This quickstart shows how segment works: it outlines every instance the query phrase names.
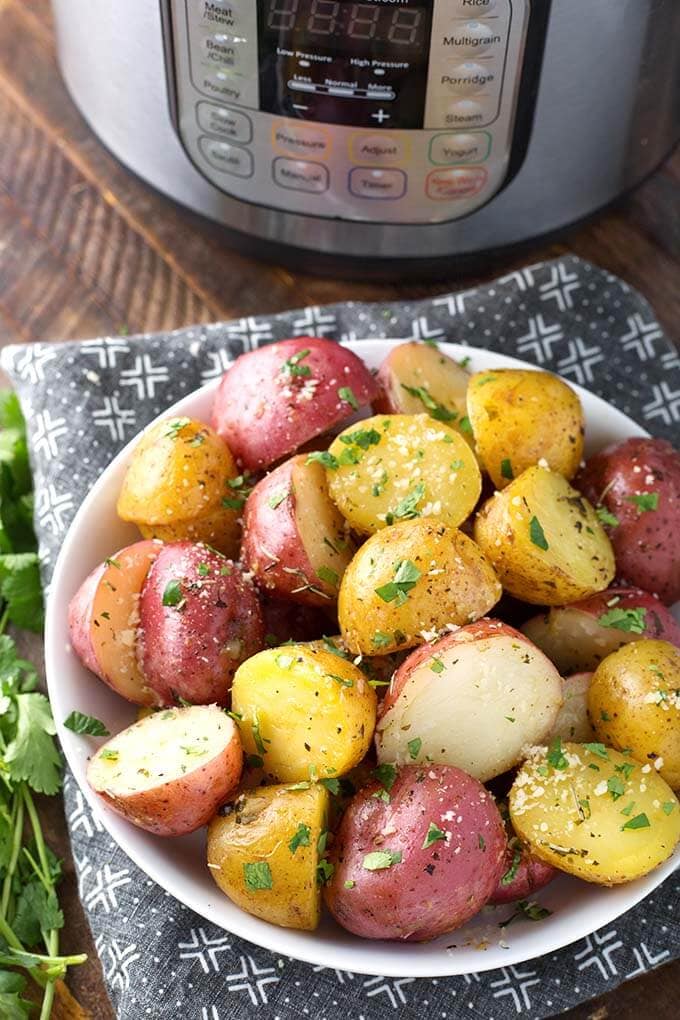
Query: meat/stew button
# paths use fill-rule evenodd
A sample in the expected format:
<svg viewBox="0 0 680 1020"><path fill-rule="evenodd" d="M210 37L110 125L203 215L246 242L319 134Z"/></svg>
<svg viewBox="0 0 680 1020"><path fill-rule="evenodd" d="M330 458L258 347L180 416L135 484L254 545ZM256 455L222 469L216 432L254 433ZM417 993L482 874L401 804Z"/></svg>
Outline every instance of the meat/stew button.
<svg viewBox="0 0 680 1020"><path fill-rule="evenodd" d="M487 182L488 176L487 170L480 166L469 166L431 171L426 182L426 192L429 198L436 200L452 201L470 198L479 194Z"/></svg>

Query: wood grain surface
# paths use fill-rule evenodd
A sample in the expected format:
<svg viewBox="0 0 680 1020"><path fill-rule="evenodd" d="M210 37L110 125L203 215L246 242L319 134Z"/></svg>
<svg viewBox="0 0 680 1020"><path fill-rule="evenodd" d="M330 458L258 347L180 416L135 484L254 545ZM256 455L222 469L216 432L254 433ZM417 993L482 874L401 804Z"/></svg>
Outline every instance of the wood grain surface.
<svg viewBox="0 0 680 1020"><path fill-rule="evenodd" d="M120 332L137 333L345 299L380 300L421 296L470 284L535 260L573 252L620 275L647 296L671 339L680 347L680 152L676 154L626 202L561 241L522 255L489 262L483 275L461 277L453 264L449 275L440 282L384 284L317 278L254 261L227 247L218 229L157 194L126 171L97 140L72 103L59 76L48 0L0 0L0 343L89 337ZM96 1020L113 1020L97 958L79 900L61 803L56 799L40 804L51 844L65 861L65 878L61 892L67 918L62 940L66 951L88 951L90 961L71 975L70 987L81 1007ZM680 962L630 982L601 999L563 1015L570 1020L635 1020L649 1013L663 1020L677 1015ZM54 1017L75 1019L83 1014L63 995ZM42 653L38 641L27 649L35 660Z"/></svg>

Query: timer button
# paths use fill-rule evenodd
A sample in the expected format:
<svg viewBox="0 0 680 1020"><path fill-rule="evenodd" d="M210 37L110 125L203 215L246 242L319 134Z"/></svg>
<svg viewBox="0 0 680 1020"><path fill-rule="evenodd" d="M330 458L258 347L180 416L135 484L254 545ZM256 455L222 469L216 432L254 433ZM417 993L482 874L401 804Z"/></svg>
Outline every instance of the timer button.
<svg viewBox="0 0 680 1020"><path fill-rule="evenodd" d="M483 167L473 166L431 171L426 182L426 193L430 199L444 201L453 201L471 198L479 194L487 182L488 178L487 170Z"/></svg>
<svg viewBox="0 0 680 1020"><path fill-rule="evenodd" d="M503 37L494 27L479 21L471 21L455 24L451 33L445 36L444 48L454 56L467 55L473 56L487 52L489 49L502 43Z"/></svg>
<svg viewBox="0 0 680 1020"><path fill-rule="evenodd" d="M452 13L456 16L482 16L495 10L499 4L499 0L451 0Z"/></svg>
<svg viewBox="0 0 680 1020"><path fill-rule="evenodd" d="M326 156L330 150L330 141L327 132L321 128L294 121L286 121L282 120L273 122L272 131L272 143L276 149L294 156Z"/></svg>
<svg viewBox="0 0 680 1020"><path fill-rule="evenodd" d="M440 134L433 137L430 143L429 160L436 165L447 165L485 162L491 149L491 136L487 131L477 133L460 133Z"/></svg>
<svg viewBox="0 0 680 1020"><path fill-rule="evenodd" d="M381 165L404 162L408 154L408 145L404 140L385 133L368 134L364 133L357 133L350 139L350 155L353 162L361 164L374 164Z"/></svg>
<svg viewBox="0 0 680 1020"><path fill-rule="evenodd" d="M368 167L358 167L351 171L349 177L349 189L352 195L362 198L374 200L394 200L402 198L406 194L407 186L407 176L404 171L395 169L376 169Z"/></svg>
<svg viewBox="0 0 680 1020"><path fill-rule="evenodd" d="M319 163L278 157L273 162L272 170L274 182L280 187L285 189L320 194L328 190L329 186L329 172L327 167Z"/></svg>
<svg viewBox="0 0 680 1020"><path fill-rule="evenodd" d="M204 101L198 104L197 111L197 118L200 127L205 133L219 135L234 142L247 144L252 141L253 131L251 119L243 113Z"/></svg>
<svg viewBox="0 0 680 1020"><path fill-rule="evenodd" d="M247 149L225 142L201 136L199 140L199 147L204 157L211 166L220 171L236 177L247 178L252 176L254 171L254 162L252 154Z"/></svg>
<svg viewBox="0 0 680 1020"><path fill-rule="evenodd" d="M475 62L464 62L453 67L441 76L441 84L450 91L461 96L478 94L486 91L497 82L497 73L490 68Z"/></svg>

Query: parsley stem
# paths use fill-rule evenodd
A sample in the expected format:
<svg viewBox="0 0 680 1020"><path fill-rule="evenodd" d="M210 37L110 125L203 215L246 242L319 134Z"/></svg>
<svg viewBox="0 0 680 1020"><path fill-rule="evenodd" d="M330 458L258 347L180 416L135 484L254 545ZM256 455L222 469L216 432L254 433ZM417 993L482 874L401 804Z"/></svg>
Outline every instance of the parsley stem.
<svg viewBox="0 0 680 1020"><path fill-rule="evenodd" d="M13 878L16 868L21 848L23 834L24 806L20 796L15 796L12 810L13 826L12 845L10 858L4 880L2 891L2 897L0 901L0 919L6 920L10 899Z"/></svg>
<svg viewBox="0 0 680 1020"><path fill-rule="evenodd" d="M47 883L47 891L54 893L54 888L41 825L32 796L26 783L22 783L21 787L26 807L35 839L39 859L43 874ZM57 956L59 949L59 938L57 929L51 929L47 934L43 936L47 952L51 956ZM49 1012L45 1015L49 1017Z"/></svg>
<svg viewBox="0 0 680 1020"><path fill-rule="evenodd" d="M4 633L8 621L9 611L9 603L6 603L4 609L0 618L0 634Z"/></svg>

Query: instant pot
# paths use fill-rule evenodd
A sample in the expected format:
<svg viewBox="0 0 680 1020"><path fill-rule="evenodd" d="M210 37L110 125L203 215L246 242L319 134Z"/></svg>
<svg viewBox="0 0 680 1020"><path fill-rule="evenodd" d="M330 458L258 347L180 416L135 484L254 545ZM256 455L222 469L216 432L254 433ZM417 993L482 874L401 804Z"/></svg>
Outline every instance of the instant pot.
<svg viewBox="0 0 680 1020"><path fill-rule="evenodd" d="M240 244L255 252L315 268L389 272L451 268L451 259L473 256L550 234L595 212L637 184L665 158L680 134L680 0L186 0L53 0L62 73L75 101L104 144L136 174L177 201L240 234Z"/></svg>

